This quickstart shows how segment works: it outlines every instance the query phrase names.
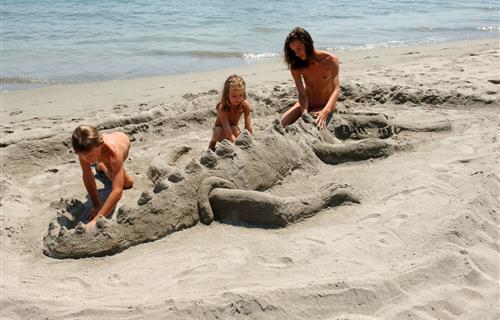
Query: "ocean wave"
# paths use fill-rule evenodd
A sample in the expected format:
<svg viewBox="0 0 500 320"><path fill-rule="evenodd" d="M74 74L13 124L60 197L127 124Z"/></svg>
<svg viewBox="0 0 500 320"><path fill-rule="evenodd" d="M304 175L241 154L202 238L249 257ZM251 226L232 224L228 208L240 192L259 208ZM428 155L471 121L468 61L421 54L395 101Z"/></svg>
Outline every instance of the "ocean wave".
<svg viewBox="0 0 500 320"><path fill-rule="evenodd" d="M351 45L335 47L329 47L324 49L331 53L341 50L370 50L376 48L383 48L398 47L402 46L420 44L436 42L445 41L446 39L442 39L435 37L428 37L423 39L401 40L395 40L383 41L375 43L368 43L360 45Z"/></svg>
<svg viewBox="0 0 500 320"><path fill-rule="evenodd" d="M477 30L482 31L491 32L500 31L500 27L488 26L484 26L480 27L476 27Z"/></svg>
<svg viewBox="0 0 500 320"><path fill-rule="evenodd" d="M393 40L376 42L372 43L345 45L341 45L337 47L328 47L323 49L329 52L333 53L340 50L370 50L376 48L383 48L398 47L410 45L415 45L435 43L440 43L450 41L457 41L469 39L475 39L473 37L462 36L456 33L449 35L438 33L437 34L421 37L411 39L401 40ZM493 29L487 28L487 30L481 30L484 31L500 31L500 28L493 27ZM467 30L471 30L469 27Z"/></svg>
<svg viewBox="0 0 500 320"><path fill-rule="evenodd" d="M208 44L215 44L219 43L222 44L227 43L219 38L215 38L205 39L200 37L185 35L174 35L154 34L152 35L129 36L125 37L107 37L100 36L92 38L85 39L73 42L76 45L90 45L113 44L144 44L169 43L185 43Z"/></svg>
<svg viewBox="0 0 500 320"><path fill-rule="evenodd" d="M0 77L0 83L5 84L50 84L49 80L35 78L17 77Z"/></svg>
<svg viewBox="0 0 500 320"><path fill-rule="evenodd" d="M278 53L270 52L266 53L245 53L243 54L243 58L248 62L258 61L275 58L280 56Z"/></svg>
<svg viewBox="0 0 500 320"><path fill-rule="evenodd" d="M207 58L241 58L243 57L243 53L234 51L221 51L199 50L171 50L155 49L154 49L141 52L146 56L167 56L184 57Z"/></svg>
<svg viewBox="0 0 500 320"><path fill-rule="evenodd" d="M270 33L283 31L281 29L277 27L273 27L267 26L266 27L260 26L255 26L254 29L256 32L261 33Z"/></svg>
<svg viewBox="0 0 500 320"><path fill-rule="evenodd" d="M461 32L488 31L499 31L500 28L496 26L476 26L452 27L437 27L421 26L416 27L411 27L403 28L403 30L410 32L426 32L441 33L443 32L448 33L452 32L456 33Z"/></svg>

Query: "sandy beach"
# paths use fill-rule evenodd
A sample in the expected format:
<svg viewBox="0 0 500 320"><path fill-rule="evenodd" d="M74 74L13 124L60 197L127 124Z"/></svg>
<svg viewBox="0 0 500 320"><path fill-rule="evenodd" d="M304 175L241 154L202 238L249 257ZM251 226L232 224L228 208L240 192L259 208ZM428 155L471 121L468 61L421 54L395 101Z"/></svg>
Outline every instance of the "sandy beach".
<svg viewBox="0 0 500 320"><path fill-rule="evenodd" d="M296 97L291 75L281 61L206 72L132 80L57 86L1 93L1 147L0 216L1 222L0 309L2 319L443 319L500 319L499 167L500 49L498 38L491 39L340 52L342 97L337 108L341 114L384 115L398 130L381 140L399 147L391 155L331 165L315 159L314 175L310 170L294 169L276 184L261 192L274 196L293 198L320 191L328 183L347 184L360 199L359 203L347 203L323 209L312 216L279 229L217 222L207 225L200 222L149 242L133 245L112 255L60 260L43 254L50 222L70 203L87 201L77 159L68 141L74 128L83 123L98 126L106 131L123 131L131 137L132 147L126 167L137 183L125 193L118 206L136 207L142 192L151 192L155 186L148 175L152 161L182 145L190 148L176 164L182 170L207 149L215 119L215 106L225 77L236 72L246 80L249 100L252 104L256 141L265 141L265 132ZM116 213L108 223L117 224Z"/></svg>

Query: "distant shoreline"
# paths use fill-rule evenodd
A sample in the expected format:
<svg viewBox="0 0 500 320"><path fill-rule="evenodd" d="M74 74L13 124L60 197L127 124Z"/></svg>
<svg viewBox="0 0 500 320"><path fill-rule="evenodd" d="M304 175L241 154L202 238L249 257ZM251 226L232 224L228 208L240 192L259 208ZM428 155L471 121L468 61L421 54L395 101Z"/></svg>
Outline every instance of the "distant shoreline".
<svg viewBox="0 0 500 320"><path fill-rule="evenodd" d="M110 108L115 105L139 102L151 104L161 103L173 97L191 93L197 93L215 89L219 90L225 78L230 74L236 73L244 76L250 92L253 85L258 84L292 82L290 73L280 58L270 62L264 62L230 68L165 76L150 77L127 80L105 81L80 84L54 85L31 89L6 92L0 93L2 122L9 121L11 113L16 113L15 120L38 116L42 114L46 116L73 116L86 114L91 109ZM471 48L489 44L497 46L499 38L484 39L394 47L378 48L367 50L341 50L337 52L341 62L341 82L346 80L354 74L362 74L372 70L373 66L365 61L380 59L379 66L389 65L403 59L412 59L420 54L431 54L440 55L443 50L450 48L466 52ZM383 77L379 81L392 81Z"/></svg>
<svg viewBox="0 0 500 320"><path fill-rule="evenodd" d="M177 76L187 74L210 72L224 69L245 68L264 63L278 63L282 60L282 56L274 53L265 53L260 57L249 59L244 58L241 63L237 63L232 66L209 68L205 70L158 75L133 77L129 79L117 79L90 81L61 83L53 83L48 80L23 77L0 77L0 90L2 93L22 90L29 90L53 86L78 85L119 81L131 81L149 78L166 77ZM487 41L500 39L500 35L496 37L483 37L475 39L455 41L440 41L424 43L411 44L403 44L379 46L368 44L361 46L341 48L320 48L334 53L341 52L350 54L350 52L380 50L395 48L417 47L431 45L440 45L448 43L458 43L472 41Z"/></svg>

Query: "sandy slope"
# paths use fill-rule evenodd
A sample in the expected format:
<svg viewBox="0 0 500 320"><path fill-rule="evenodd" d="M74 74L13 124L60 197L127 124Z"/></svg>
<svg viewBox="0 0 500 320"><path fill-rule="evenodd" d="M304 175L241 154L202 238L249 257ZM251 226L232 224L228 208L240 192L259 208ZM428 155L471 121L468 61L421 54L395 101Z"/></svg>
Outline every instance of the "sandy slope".
<svg viewBox="0 0 500 320"><path fill-rule="evenodd" d="M2 94L1 256L1 316L7 319L140 319L144 318L179 319L499 319L499 277L499 85L487 80L500 80L500 56L498 39L435 45L339 53L342 61L342 84L354 94L339 103L339 108L384 113L401 121L429 123L441 119L450 119L453 131L428 133L403 131L394 138L407 141L410 147L387 158L332 166L322 165L320 175L309 177L298 171L269 192L281 195L298 195L333 181L347 183L362 194L362 203L325 210L314 217L282 229L249 228L218 223L207 226L201 224L154 242L133 247L113 256L75 260L56 260L44 256L42 239L48 224L66 199L86 199L76 159L64 145L72 129L81 122L105 125L114 130L135 130L133 148L127 168L136 176L137 185L126 193L121 203L135 203L142 191L153 187L145 175L150 159L176 144L186 143L194 147L194 155L207 147L214 118L212 110L218 95L210 89L218 89L228 74L238 72L246 78L257 130L268 126L285 103L270 109L265 100L272 95L290 99L293 89L288 72L279 64L265 64L237 69L163 78L48 88ZM159 113L174 120L146 130ZM139 118L143 123L129 124Z"/></svg>

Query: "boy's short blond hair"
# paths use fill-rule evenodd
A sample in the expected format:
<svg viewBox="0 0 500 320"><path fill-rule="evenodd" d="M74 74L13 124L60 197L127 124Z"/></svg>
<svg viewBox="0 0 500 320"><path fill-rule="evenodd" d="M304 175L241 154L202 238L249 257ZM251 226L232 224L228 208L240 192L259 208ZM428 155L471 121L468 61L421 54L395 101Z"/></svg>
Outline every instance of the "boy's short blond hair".
<svg viewBox="0 0 500 320"><path fill-rule="evenodd" d="M102 135L99 132L95 127L87 125L80 125L73 131L72 138L72 146L74 150L77 154L80 153L84 153L89 151L94 148L96 148L102 145L103 141Z"/></svg>

